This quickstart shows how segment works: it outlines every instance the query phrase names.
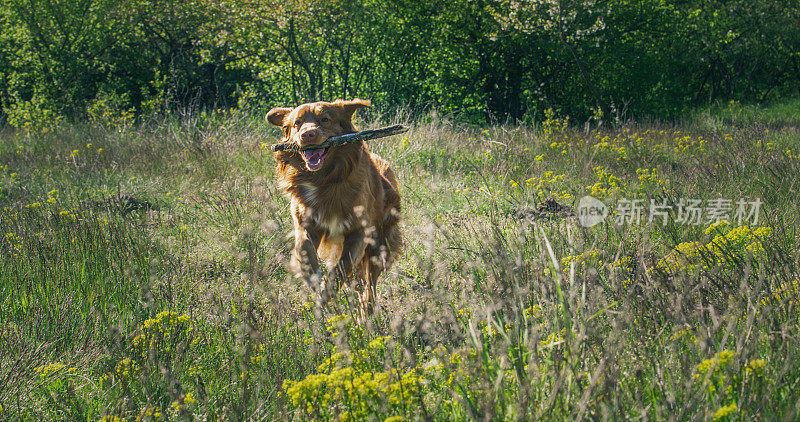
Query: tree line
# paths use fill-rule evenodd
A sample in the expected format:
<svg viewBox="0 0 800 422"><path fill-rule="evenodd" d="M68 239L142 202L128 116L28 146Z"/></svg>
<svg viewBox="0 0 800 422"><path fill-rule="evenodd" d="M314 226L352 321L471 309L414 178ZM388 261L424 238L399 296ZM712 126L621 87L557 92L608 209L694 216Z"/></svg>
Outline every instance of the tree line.
<svg viewBox="0 0 800 422"><path fill-rule="evenodd" d="M288 105L314 100L359 97L368 98L386 110L400 107L412 110L436 109L475 122L536 119L548 108L576 118L624 116L676 117L687 108L722 100L763 101L800 92L800 2L794 0L215 0L0 0L0 121L20 127L31 122L86 118L111 112L135 117L179 109Z"/></svg>

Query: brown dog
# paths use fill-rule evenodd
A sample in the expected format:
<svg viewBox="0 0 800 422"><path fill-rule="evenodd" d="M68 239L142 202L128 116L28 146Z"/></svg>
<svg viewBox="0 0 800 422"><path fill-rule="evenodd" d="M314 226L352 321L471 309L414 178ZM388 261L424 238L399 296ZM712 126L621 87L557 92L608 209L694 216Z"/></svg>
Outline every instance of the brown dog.
<svg viewBox="0 0 800 422"><path fill-rule="evenodd" d="M291 202L295 241L291 264L291 270L320 291L320 299L323 304L355 272L359 290L362 315L370 313L375 299L375 289L378 276L391 264L401 248L402 242L399 226L400 204L397 180L388 163L377 155L369 152L363 142L339 146L306 150L301 152L281 151L275 153L277 181ZM320 102L304 104L294 108L274 108L267 115L267 121L283 129L283 142L292 142L301 146L318 145L333 136L357 132L351 120L355 111L371 105L369 101L356 99L351 101ZM323 280L319 265L318 256L326 262L328 270L327 278Z"/></svg>

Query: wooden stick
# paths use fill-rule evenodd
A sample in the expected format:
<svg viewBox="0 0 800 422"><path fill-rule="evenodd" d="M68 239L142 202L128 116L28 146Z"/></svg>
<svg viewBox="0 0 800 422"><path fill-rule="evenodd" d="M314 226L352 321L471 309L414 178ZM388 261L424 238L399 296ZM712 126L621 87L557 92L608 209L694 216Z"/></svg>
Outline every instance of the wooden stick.
<svg viewBox="0 0 800 422"><path fill-rule="evenodd" d="M405 132L409 129L402 125L395 125L389 127L372 130L368 130L331 137L322 143L315 145L308 145L302 148L292 142L284 142L272 145L272 151L298 151L323 148L374 139L390 136Z"/></svg>

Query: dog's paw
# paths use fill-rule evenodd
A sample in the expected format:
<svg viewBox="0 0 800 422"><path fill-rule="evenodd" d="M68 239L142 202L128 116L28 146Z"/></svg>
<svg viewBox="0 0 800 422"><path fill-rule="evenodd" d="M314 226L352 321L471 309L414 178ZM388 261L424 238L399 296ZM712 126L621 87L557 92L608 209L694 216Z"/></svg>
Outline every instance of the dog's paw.
<svg viewBox="0 0 800 422"><path fill-rule="evenodd" d="M324 283L322 280L322 276L320 272L318 272L307 276L307 281L309 285L312 289L316 290L321 287Z"/></svg>

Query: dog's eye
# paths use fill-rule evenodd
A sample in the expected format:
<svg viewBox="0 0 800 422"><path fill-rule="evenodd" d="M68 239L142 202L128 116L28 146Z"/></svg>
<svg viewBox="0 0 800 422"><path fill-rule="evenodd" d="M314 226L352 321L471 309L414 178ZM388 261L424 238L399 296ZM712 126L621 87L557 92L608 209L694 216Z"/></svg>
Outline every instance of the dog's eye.
<svg viewBox="0 0 800 422"><path fill-rule="evenodd" d="M302 122L300 121L296 121L294 124L294 126L299 128L300 127L302 126Z"/></svg>
<svg viewBox="0 0 800 422"><path fill-rule="evenodd" d="M322 117L320 120L321 123L325 123L329 122L330 119L326 117Z"/></svg>

